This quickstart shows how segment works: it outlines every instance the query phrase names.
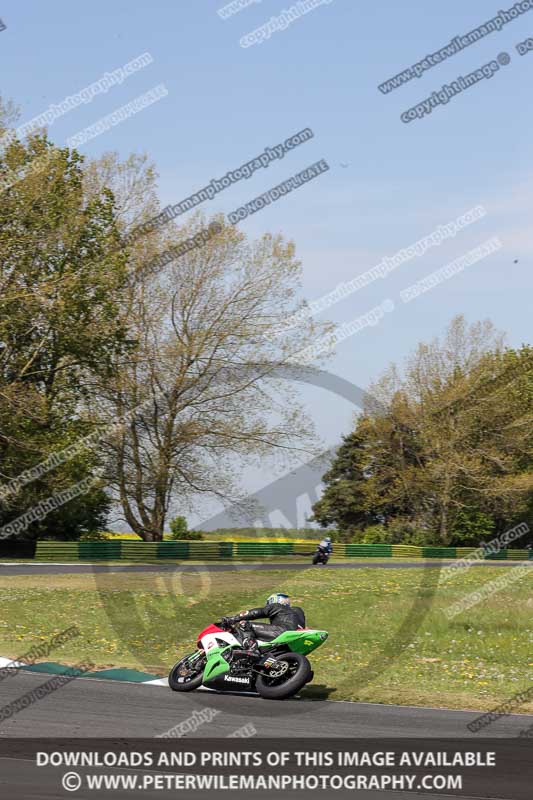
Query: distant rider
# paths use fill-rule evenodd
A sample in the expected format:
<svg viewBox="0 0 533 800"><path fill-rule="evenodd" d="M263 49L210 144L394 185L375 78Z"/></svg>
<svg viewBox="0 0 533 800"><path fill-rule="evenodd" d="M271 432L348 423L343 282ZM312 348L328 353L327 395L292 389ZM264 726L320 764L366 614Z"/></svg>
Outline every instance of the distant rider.
<svg viewBox="0 0 533 800"><path fill-rule="evenodd" d="M332 541L330 536L326 536L323 540L321 540L318 546L324 550L329 558L333 552L333 548Z"/></svg>
<svg viewBox="0 0 533 800"><path fill-rule="evenodd" d="M260 651L256 640L271 641L285 631L305 628L305 615L302 609L298 607L291 607L289 595L281 593L276 593L269 596L264 608L255 608L240 613L232 617L223 617L222 622L228 624L238 623L237 627L243 647L255 655L259 655ZM252 623L250 620L254 620L267 617L271 623Z"/></svg>

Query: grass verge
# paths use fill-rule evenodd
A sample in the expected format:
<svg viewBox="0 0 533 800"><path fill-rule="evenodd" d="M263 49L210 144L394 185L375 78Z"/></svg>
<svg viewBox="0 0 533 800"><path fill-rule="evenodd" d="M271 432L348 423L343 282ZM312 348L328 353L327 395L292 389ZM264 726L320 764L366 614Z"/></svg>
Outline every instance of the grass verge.
<svg viewBox="0 0 533 800"><path fill-rule="evenodd" d="M476 568L456 576L453 581L439 584L439 570L409 569L330 570L317 568L298 572L283 570L281 565L273 570L214 573L113 573L98 575L30 575L0 577L3 613L0 622L0 655L14 658L73 624L77 624L83 635L50 654L49 659L71 664L89 658L101 668L124 666L165 674L178 656L194 648L196 632L224 614L262 604L270 591L279 590L292 594L294 603L304 607L309 626L328 629L330 636L325 645L310 656L315 672L314 684L304 691L310 697L472 709L488 709L533 685L533 571L449 621L443 610L508 571L497 567ZM519 710L533 713L533 702Z"/></svg>

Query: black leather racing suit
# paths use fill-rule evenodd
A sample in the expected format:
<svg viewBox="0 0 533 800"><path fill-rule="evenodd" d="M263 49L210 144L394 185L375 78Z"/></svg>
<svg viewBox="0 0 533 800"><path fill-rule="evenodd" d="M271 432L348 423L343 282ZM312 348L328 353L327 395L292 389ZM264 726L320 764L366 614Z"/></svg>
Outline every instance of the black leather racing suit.
<svg viewBox="0 0 533 800"><path fill-rule="evenodd" d="M271 641L286 630L296 630L300 627L305 629L305 615L301 607L292 607L282 604L273 604L260 608L255 608L236 615L235 620L241 620L239 628L245 638L250 635L263 641ZM253 623L249 621L267 617L271 623Z"/></svg>

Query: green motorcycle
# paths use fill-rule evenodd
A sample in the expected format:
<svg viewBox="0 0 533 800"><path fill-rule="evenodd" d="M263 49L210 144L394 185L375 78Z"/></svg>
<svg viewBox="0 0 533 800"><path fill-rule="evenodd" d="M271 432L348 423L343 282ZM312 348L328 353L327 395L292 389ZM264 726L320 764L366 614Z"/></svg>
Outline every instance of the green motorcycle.
<svg viewBox="0 0 533 800"><path fill-rule="evenodd" d="M169 685L172 690L185 692L195 690L202 685L212 690L221 691L256 693L267 699L285 699L293 696L313 679L313 672L306 656L325 642L329 635L325 630L303 629L285 631L271 641L258 641L260 656L254 655L242 649L242 645L233 633L233 626L219 622L208 626L198 635L196 652L186 656L176 663L169 675Z"/></svg>

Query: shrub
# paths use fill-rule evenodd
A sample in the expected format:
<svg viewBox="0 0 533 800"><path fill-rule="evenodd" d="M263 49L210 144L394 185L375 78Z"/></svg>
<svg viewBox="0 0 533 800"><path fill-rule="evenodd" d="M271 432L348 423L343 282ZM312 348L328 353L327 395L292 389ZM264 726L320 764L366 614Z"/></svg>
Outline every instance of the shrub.
<svg viewBox="0 0 533 800"><path fill-rule="evenodd" d="M171 539L174 540L201 540L203 537L201 531L193 531L189 530L186 518L183 516L178 516L170 521Z"/></svg>
<svg viewBox="0 0 533 800"><path fill-rule="evenodd" d="M353 529L350 541L354 543L369 544L398 544L420 546L435 544L435 536L429 531L424 531L417 528L411 523L404 520L398 519L389 523L387 526L380 524L369 526L363 529Z"/></svg>
<svg viewBox="0 0 533 800"><path fill-rule="evenodd" d="M459 546L478 546L480 541L492 538L495 526L494 521L488 514L472 509L467 508L458 511L455 516L452 529L451 544Z"/></svg>
<svg viewBox="0 0 533 800"><path fill-rule="evenodd" d="M383 525L376 525L370 526L354 536L354 541L365 544L388 544L392 543L392 536L390 530Z"/></svg>

